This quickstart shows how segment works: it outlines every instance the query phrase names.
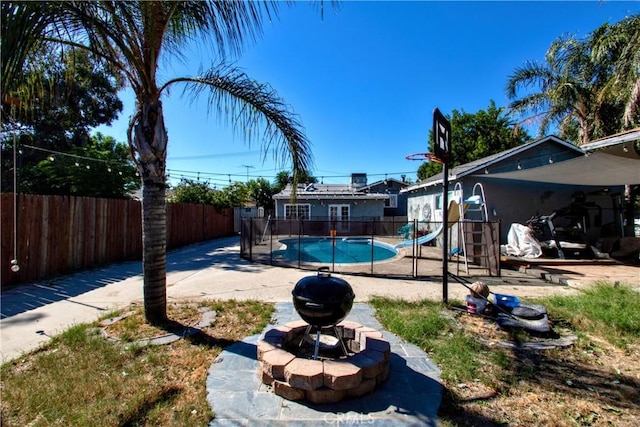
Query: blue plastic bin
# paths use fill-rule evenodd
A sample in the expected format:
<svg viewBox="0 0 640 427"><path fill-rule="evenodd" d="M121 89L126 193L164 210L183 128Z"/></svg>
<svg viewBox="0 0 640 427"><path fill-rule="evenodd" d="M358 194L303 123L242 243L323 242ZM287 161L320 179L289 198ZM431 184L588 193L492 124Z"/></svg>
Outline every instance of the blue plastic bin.
<svg viewBox="0 0 640 427"><path fill-rule="evenodd" d="M520 305L520 300L515 296L495 293L494 296L494 304L498 306L508 307L511 308L516 307Z"/></svg>

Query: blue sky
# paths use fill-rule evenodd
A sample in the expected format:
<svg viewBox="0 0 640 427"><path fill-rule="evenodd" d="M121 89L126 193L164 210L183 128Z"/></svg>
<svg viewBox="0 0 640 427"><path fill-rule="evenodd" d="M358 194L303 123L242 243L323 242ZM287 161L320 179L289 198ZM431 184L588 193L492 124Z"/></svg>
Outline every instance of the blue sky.
<svg viewBox="0 0 640 427"><path fill-rule="evenodd" d="M313 151L313 175L325 183L347 183L352 172L366 172L370 183L389 177L399 179L403 173L414 182L420 162L405 160L406 155L425 151L434 107L449 115L454 109L472 113L487 108L492 99L500 107L508 104L504 89L508 78L515 68L530 60L543 61L546 48L563 33L583 37L605 22L614 23L640 10L640 2L594 1L585 2L567 1L510 2L352 1L341 2L337 11L326 7L323 19L311 3L299 2L293 7L283 6L278 20L266 25L263 36L248 48L236 62L252 79L271 85L301 119ZM271 154L263 155L259 143L249 146L214 116L208 115L205 101L194 102L181 96L181 90L174 89L163 101L169 138L168 166L171 182L175 184L182 177L206 180L220 188L231 182L263 177L272 182L277 172L289 168L283 161L275 162ZM181 75L195 75L213 61L199 45L188 52L188 63L171 62L159 71L160 81ZM125 143L127 122L134 109L130 92L123 92L124 110L118 123L96 129Z"/></svg>

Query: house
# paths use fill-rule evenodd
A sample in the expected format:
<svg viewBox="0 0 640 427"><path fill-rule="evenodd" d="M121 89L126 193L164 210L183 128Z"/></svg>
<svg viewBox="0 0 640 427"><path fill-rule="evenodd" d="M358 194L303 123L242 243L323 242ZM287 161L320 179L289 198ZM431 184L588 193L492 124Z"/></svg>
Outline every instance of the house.
<svg viewBox="0 0 640 427"><path fill-rule="evenodd" d="M295 202L292 202L292 184L287 185L284 190L274 196L276 218L286 219L326 220L330 219L339 221L383 219L385 211L385 206L389 204L390 195L386 193L371 192L367 182L367 176L363 173L353 173L349 184L320 184L316 183L304 184L298 184L296 193Z"/></svg>
<svg viewBox="0 0 640 427"><path fill-rule="evenodd" d="M407 193L401 193L401 190L407 187L408 183L404 181L404 175L403 180L399 180L392 178L386 178L365 186L361 190L371 194L387 194L390 198L385 202L384 211L384 217L405 217L407 214Z"/></svg>
<svg viewBox="0 0 640 427"><path fill-rule="evenodd" d="M593 244L603 236L617 233L621 226L620 212L625 184L619 179L605 180L583 162L588 154L581 148L554 136L548 136L481 159L451 168L449 172L449 200L456 200L464 203L473 196L475 202L481 198L482 209L473 209L473 203L465 205L471 207L462 218L497 223L500 243L505 244L510 226L515 223L524 224L535 215L549 215L556 211L571 205L578 197L586 211L585 220L589 242ZM408 219L426 222L441 222L443 217L442 195L443 177L442 173L403 189L400 193L408 193ZM456 245L455 235L461 235L454 228L452 248ZM573 171L572 180L568 179L568 170ZM569 169L573 162L577 164Z"/></svg>

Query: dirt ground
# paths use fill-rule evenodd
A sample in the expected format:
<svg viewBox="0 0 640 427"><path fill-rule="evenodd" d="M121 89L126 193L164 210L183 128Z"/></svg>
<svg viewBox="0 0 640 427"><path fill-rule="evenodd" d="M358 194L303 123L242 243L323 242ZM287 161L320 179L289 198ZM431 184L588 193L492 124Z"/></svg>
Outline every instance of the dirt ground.
<svg viewBox="0 0 640 427"><path fill-rule="evenodd" d="M483 426L487 425L536 426L640 426L640 341L623 351L596 337L588 337L591 344L587 347L576 344L549 350L532 350L521 347L512 348L513 336L498 327L494 321L460 312L455 316L461 327L478 337L485 345L506 347L513 366L510 372L494 372L488 374L497 379L490 387L479 381L461 384L444 384L456 395L455 399L445 398L443 409L448 412L447 419L457 425ZM560 325L553 325L560 336L569 336L568 332Z"/></svg>

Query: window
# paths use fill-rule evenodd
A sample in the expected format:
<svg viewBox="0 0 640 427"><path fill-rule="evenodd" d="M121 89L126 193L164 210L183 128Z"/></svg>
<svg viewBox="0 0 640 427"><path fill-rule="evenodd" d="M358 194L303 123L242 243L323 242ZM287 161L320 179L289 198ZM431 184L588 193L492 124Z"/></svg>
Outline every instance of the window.
<svg viewBox="0 0 640 427"><path fill-rule="evenodd" d="M397 208L398 206L398 200L397 202L398 195L396 194L389 194L389 199L387 200L385 200L385 208Z"/></svg>
<svg viewBox="0 0 640 427"><path fill-rule="evenodd" d="M284 210L285 218L294 219L310 219L310 204L284 204Z"/></svg>
<svg viewBox="0 0 640 427"><path fill-rule="evenodd" d="M435 204L436 210L442 210L442 201L443 203L442 196L440 195L436 195L435 200Z"/></svg>

